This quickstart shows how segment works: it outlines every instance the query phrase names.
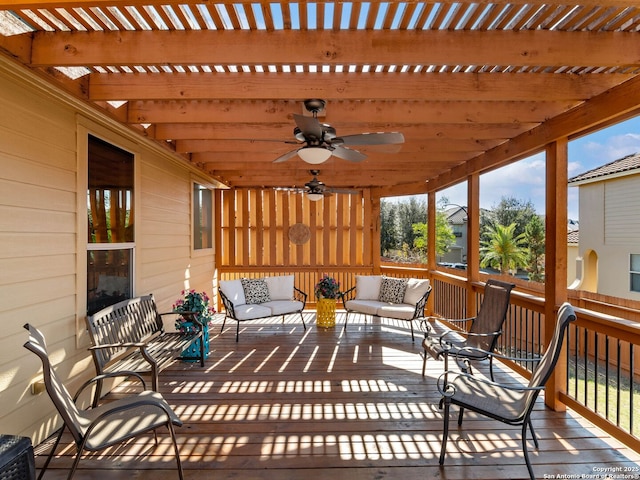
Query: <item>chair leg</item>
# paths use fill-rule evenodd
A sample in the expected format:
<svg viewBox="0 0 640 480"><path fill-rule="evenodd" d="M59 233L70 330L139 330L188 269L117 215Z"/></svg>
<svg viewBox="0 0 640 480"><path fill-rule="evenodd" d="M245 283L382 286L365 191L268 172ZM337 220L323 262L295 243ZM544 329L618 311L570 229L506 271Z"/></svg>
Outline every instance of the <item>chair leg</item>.
<svg viewBox="0 0 640 480"><path fill-rule="evenodd" d="M300 311L300 314L304 329L305 331L306 329L306 325L304 320L304 316L302 311Z"/></svg>
<svg viewBox="0 0 640 480"><path fill-rule="evenodd" d="M525 421L522 428L522 444L525 460L529 474L531 480L536 480L534 474L530 461L528 453L526 436L527 426L530 423Z"/></svg>
<svg viewBox="0 0 640 480"><path fill-rule="evenodd" d="M450 403L450 399L444 398L443 396L444 405L443 422L444 420L443 431L443 435L439 460L439 464L442 465L444 464L447 443L449 431L449 423Z"/></svg>
<svg viewBox="0 0 640 480"><path fill-rule="evenodd" d="M86 440L86 435L85 438L81 444L80 445L76 445L77 451L71 468L67 477L67 480L71 480L77 468L84 449L84 445Z"/></svg>
<svg viewBox="0 0 640 480"><path fill-rule="evenodd" d="M461 426L463 421L464 408L461 407L459 412L458 419L458 426Z"/></svg>
<svg viewBox="0 0 640 480"><path fill-rule="evenodd" d="M175 431L172 423L169 420L168 427L172 440L174 448L178 470L180 480L184 480L183 470L179 452L176 439Z"/></svg>
<svg viewBox="0 0 640 480"><path fill-rule="evenodd" d="M220 332L222 332L224 328L226 321L227 317L226 313L225 316L223 320L223 324L222 324Z"/></svg>
<svg viewBox="0 0 640 480"><path fill-rule="evenodd" d="M238 321L237 320L236 336L236 342L240 341L239 340L239 328L240 322Z"/></svg>
<svg viewBox="0 0 640 480"><path fill-rule="evenodd" d="M412 337L412 341L413 343L415 339L414 338L414 334L413 323L414 322L410 321L411 333Z"/></svg>
<svg viewBox="0 0 640 480"><path fill-rule="evenodd" d="M539 445L538 441L537 436L533 428L532 422L530 417L528 420L529 429L531 432L532 436L536 449L539 449Z"/></svg>
<svg viewBox="0 0 640 480"><path fill-rule="evenodd" d="M490 366L490 377L493 382L495 382L493 368L493 356L490 356L489 360Z"/></svg>
<svg viewBox="0 0 640 480"><path fill-rule="evenodd" d="M345 322L344 324L343 331L346 331L347 324L349 315L349 311L347 309L345 316Z"/></svg>
<svg viewBox="0 0 640 480"><path fill-rule="evenodd" d="M57 448L62 437L64 431L66 427L64 424L60 429L60 431L48 456L38 476L38 480L41 480L43 475L47 468Z"/></svg>
<svg viewBox="0 0 640 480"><path fill-rule="evenodd" d="M427 353L426 349L424 349L423 356L422 376L423 377L425 376L427 359Z"/></svg>
<svg viewBox="0 0 640 480"><path fill-rule="evenodd" d="M93 402L92 403L92 408L94 408L98 406L101 395L101 394L103 382L101 379L96 381L96 383ZM103 372L98 372L98 376L99 375Z"/></svg>

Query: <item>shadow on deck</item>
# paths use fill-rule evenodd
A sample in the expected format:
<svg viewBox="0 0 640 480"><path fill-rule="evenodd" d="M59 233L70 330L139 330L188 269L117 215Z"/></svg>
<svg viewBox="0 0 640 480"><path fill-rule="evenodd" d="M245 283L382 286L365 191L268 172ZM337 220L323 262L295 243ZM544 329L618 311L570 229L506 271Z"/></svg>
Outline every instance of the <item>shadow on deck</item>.
<svg viewBox="0 0 640 480"><path fill-rule="evenodd" d="M229 322L220 334L221 318L217 318L211 330L211 353L204 369L197 364L176 363L160 375L161 391L185 423L177 432L186 479L267 479L271 480L348 478L352 480L379 479L423 480L427 478L456 479L529 479L520 444L520 427L512 427L468 413L461 430L452 429L445 467L438 467L442 426L436 380L442 371L442 362L428 360L426 378L421 376L420 338L413 343L406 323L378 318L365 324L363 316L352 316L344 333L344 313L340 311L336 328L316 328L314 312L305 312L306 332L297 316L242 323L239 343L235 343L235 322ZM540 400L532 417L540 442L540 452L530 447L532 461L537 478L640 478L638 467L640 456L570 412L550 412ZM113 479L150 478L161 480L178 478L168 436L162 434L160 446L156 448L151 435L82 459L75 479ZM66 447L53 462L44 479L66 478L74 450L71 437L65 437ZM497 367L497 381L522 381L508 369ZM37 466L43 464L42 444L37 450ZM129 387L125 384L110 396L123 395Z"/></svg>

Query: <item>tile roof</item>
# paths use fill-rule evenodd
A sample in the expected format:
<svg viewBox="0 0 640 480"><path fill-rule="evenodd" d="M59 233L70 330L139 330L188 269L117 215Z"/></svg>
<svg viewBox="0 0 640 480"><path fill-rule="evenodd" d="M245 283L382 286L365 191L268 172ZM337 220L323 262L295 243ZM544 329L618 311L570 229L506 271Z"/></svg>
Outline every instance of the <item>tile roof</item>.
<svg viewBox="0 0 640 480"><path fill-rule="evenodd" d="M601 178L626 172L631 172L638 169L640 174L640 153L635 153L609 163L573 177L569 179L568 184L575 184Z"/></svg>
<svg viewBox="0 0 640 480"><path fill-rule="evenodd" d="M570 244L579 244L579 230L576 230L568 232L567 243Z"/></svg>

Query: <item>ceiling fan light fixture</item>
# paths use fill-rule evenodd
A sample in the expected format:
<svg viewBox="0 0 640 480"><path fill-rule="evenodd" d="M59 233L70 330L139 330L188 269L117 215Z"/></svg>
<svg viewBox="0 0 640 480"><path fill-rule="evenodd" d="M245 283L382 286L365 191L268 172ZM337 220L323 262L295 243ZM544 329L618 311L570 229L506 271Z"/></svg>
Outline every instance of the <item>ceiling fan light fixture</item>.
<svg viewBox="0 0 640 480"><path fill-rule="evenodd" d="M298 150L298 154L301 159L306 162L310 164L320 164L325 162L331 157L332 153L329 149L321 147L316 147L313 146L309 147L304 147Z"/></svg>
<svg viewBox="0 0 640 480"><path fill-rule="evenodd" d="M314 202L322 200L322 199L324 195L321 193L307 193L307 197L310 201L314 201Z"/></svg>

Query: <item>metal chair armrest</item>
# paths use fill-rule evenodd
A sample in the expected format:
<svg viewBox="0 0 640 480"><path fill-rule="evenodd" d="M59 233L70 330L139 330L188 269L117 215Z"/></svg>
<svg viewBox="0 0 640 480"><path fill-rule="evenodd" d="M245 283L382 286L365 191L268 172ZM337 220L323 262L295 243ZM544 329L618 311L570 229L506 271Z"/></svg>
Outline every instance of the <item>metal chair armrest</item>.
<svg viewBox="0 0 640 480"><path fill-rule="evenodd" d="M303 304L303 308L301 309L304 309L308 297L307 293L301 290L294 286L294 299L295 299L302 302Z"/></svg>
<svg viewBox="0 0 640 480"><path fill-rule="evenodd" d="M75 403L84 390L92 385L92 384L102 380L110 378L125 377L135 377L141 382L143 390L147 390L146 383L143 378L139 373L131 371L119 371L117 372L111 372L98 375L84 382L78 389L75 394L73 398L74 403Z"/></svg>
<svg viewBox="0 0 640 480"><path fill-rule="evenodd" d="M356 286L353 286L344 292L340 292L340 296L342 300L342 302L344 305L347 301L352 300L355 294Z"/></svg>

